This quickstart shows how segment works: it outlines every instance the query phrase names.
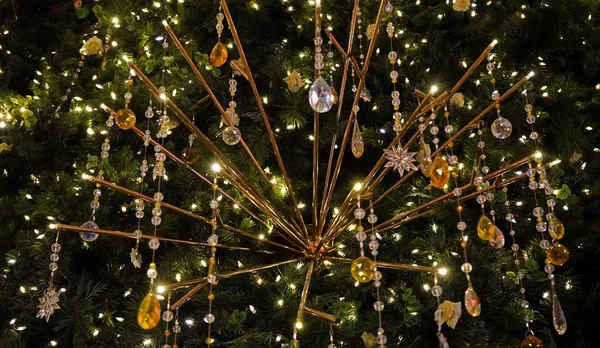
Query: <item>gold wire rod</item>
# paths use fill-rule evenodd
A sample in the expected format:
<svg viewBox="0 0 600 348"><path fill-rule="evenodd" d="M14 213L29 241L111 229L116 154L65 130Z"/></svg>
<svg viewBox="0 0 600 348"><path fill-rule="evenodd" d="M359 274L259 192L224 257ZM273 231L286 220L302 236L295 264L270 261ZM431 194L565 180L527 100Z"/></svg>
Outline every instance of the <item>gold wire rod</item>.
<svg viewBox="0 0 600 348"><path fill-rule="evenodd" d="M291 182L286 170L273 132L270 125L262 100L251 72L249 64L244 51L242 43L238 35L236 27L228 7L226 0L221 0L222 9L225 16L238 51L240 57L245 65L248 75L248 81L250 84L252 90L260 113L262 118L273 149L274 154L277 160L280 171L285 182L293 202L295 211L298 218L303 229L304 241L308 243L308 232L294 192L292 187Z"/></svg>
<svg viewBox="0 0 600 348"><path fill-rule="evenodd" d="M338 320L335 316L315 309L310 307L304 307L304 313L309 314L322 319L329 321L335 324Z"/></svg>
<svg viewBox="0 0 600 348"><path fill-rule="evenodd" d="M88 179L93 182L112 189L129 195L136 198L152 203L156 203L157 201L150 197L137 192L92 176L88 176ZM243 235L250 238L275 246L298 253L303 253L302 251L291 248L288 246L277 243L266 239L260 239L259 237L252 234L227 225L222 225L221 227L226 230ZM164 202L160 202L161 206L167 209L169 209L190 217L205 223L210 224L211 220L207 218L170 204Z"/></svg>
<svg viewBox="0 0 600 348"><path fill-rule="evenodd" d="M203 282L198 284L178 300L176 302L172 304L170 308L172 311L177 309L179 308L186 302L195 294L202 289L206 287L208 283L207 282Z"/></svg>
<svg viewBox="0 0 600 348"><path fill-rule="evenodd" d="M197 102L190 108L190 111L193 111L199 108L200 108L201 105L207 102L210 98L210 96L208 95L202 98Z"/></svg>
<svg viewBox="0 0 600 348"><path fill-rule="evenodd" d="M435 273L438 271L438 268L434 267L414 265L410 264L404 264L385 262L377 261L376 266L378 267L401 270L412 271L428 272ZM321 258L326 261L335 262L346 263L350 264L355 260L347 258L325 256Z"/></svg>
<svg viewBox="0 0 600 348"><path fill-rule="evenodd" d="M57 224L55 229L61 230L77 232L81 231L104 235L119 237L123 237L132 239L136 239L133 233L111 230L87 228L71 225L61 224ZM155 238L161 241L183 244L212 247L212 245L208 243L199 242L188 240L182 240L149 235L142 235L140 239L151 239ZM214 247L235 250L239 250L256 252L260 253L273 254L273 251L261 250L255 250L245 247L230 246L228 245L218 244Z"/></svg>
<svg viewBox="0 0 600 348"><path fill-rule="evenodd" d="M284 261L263 265L241 269L234 271L217 275L218 280L224 279L243 274L255 272L272 268L280 266L291 263L298 262L304 259L303 257ZM206 282L206 277L204 277L195 279L166 285L165 288L169 290L172 290L180 288L187 287L201 283Z"/></svg>
<svg viewBox="0 0 600 348"><path fill-rule="evenodd" d="M160 146L163 152L170 158L176 162L184 166L194 174L208 184L212 186L213 183L208 178L201 174L192 167L157 142L150 137L149 142L154 146ZM226 192L218 185L217 189L221 194L235 204L237 204L241 209L245 211L260 223L268 228L269 226L267 223L255 214ZM136 126L131 129L139 136L143 138L145 134L140 130Z"/></svg>
<svg viewBox="0 0 600 348"><path fill-rule="evenodd" d="M340 147L340 149L332 176L328 193L328 197L326 200L326 207L328 206L339 175L340 170L346 147L354 119L355 115L354 108L358 103L360 99L360 92L365 87L366 79L362 77L359 82L349 116ZM365 77L368 71L372 55L374 51L377 36L383 13L387 0L381 0L377 16L375 23L375 27L372 38L369 44L368 50L365 59L363 68L360 76ZM325 242L325 238L322 238L317 248L320 249Z"/></svg>
<svg viewBox="0 0 600 348"><path fill-rule="evenodd" d="M319 223L318 216L318 188L319 174L318 170L319 160L319 123L320 117L319 112L313 111L313 160L312 183L312 192L313 196L311 209L312 213L312 238L314 241L317 237ZM320 1L318 1L315 7L315 32L320 31L321 21L320 17L321 13L321 8ZM320 71L315 66L314 73L314 80L316 81L320 76Z"/></svg>
<svg viewBox="0 0 600 348"><path fill-rule="evenodd" d="M314 260L310 260L308 264L306 276L302 292L299 306L298 311L296 323L303 324L303 319L308 293L312 277L312 274L314 270Z"/></svg>
<svg viewBox="0 0 600 348"><path fill-rule="evenodd" d="M359 65L355 58L346 52L341 46L330 31L326 28L324 30L326 34L332 42L335 47L342 55L346 60L349 60L357 74L360 76L357 76L361 79L363 78L362 74L362 70Z"/></svg>
<svg viewBox="0 0 600 348"><path fill-rule="evenodd" d="M288 223L272 206L269 201L258 192L254 188L241 173L204 133L201 132L194 124L178 107L171 99L167 98L164 101L174 112L177 117L188 127L200 142L204 144L208 150L218 157L225 170L222 174L234 187L243 194L266 215L272 219L279 227L293 239L296 239L300 244L305 245L304 249L308 250L308 244L295 234L295 230ZM162 101L161 94L154 84L148 78L132 61L127 61L130 67L144 82L148 87L151 93L158 99Z"/></svg>
<svg viewBox="0 0 600 348"><path fill-rule="evenodd" d="M516 83L501 96L495 101L491 104L483 111L473 119L464 127L461 129L443 144L442 146L432 153L432 157L436 155L446 147L447 147L450 142L454 143L458 137L471 128L468 128L469 126L476 125L479 120L492 110L503 101L506 99L515 91L526 82L529 80L532 75L531 74L525 76L519 81Z"/></svg>
<svg viewBox="0 0 600 348"><path fill-rule="evenodd" d="M201 83L218 110L225 120L228 126L234 125L233 124L229 116L224 109L208 84L198 69L172 29L171 27L165 24L165 28L168 33L195 75ZM246 152L255 167L268 184L269 181L264 171L243 139L240 139L240 143Z"/></svg>
<svg viewBox="0 0 600 348"><path fill-rule="evenodd" d="M387 221L381 223L374 228L379 231L389 229L385 227L403 218L437 203L447 199L453 196L453 191L443 195L429 201L404 213L402 213L392 218ZM526 163L535 156L535 153L524 157L523 158L504 167L490 174L483 177L483 181L486 181L501 175L517 167ZM460 187L463 192L470 188L475 187L472 183L469 183Z"/></svg>
<svg viewBox="0 0 600 348"><path fill-rule="evenodd" d="M337 139L337 135L335 132L332 137L330 148L330 152L323 191L323 195L321 204L319 224L317 239L318 241L321 237L325 224L326 217L329 209L329 204L327 200L330 183L331 173L335 151L335 147ZM336 120L340 119L345 92L345 87L348 75L348 72L350 64L349 60L345 60L343 73L340 88L337 107ZM355 28L358 16L359 4L359 0L355 0L354 3L350 28L347 54L351 54Z"/></svg>

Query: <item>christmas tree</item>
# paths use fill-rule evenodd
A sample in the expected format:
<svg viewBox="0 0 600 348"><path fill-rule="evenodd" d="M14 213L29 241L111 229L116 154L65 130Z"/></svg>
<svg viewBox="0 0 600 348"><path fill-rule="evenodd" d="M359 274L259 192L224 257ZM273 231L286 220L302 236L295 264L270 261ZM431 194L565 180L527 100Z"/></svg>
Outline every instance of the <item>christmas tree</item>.
<svg viewBox="0 0 600 348"><path fill-rule="evenodd" d="M596 113L600 110L598 8L597 2L452 2L228 1L77 1L71 2L1 3L0 68L3 83L0 105L0 246L4 258L0 305L1 347L120 347L169 345L235 347L299 345L306 347L353 346L433 347L445 341L452 347L516 347L533 333L548 347L594 347L593 314L598 305L599 280L594 262L598 248L599 169ZM349 263L362 253L377 260L379 276L352 279ZM172 305L172 316L135 318L150 288L165 314ZM555 241L571 251L565 264L562 249L542 247L540 223ZM320 75L338 96L324 99L311 87ZM479 296L481 308L469 307L465 294L469 284ZM565 332L556 308L558 297L569 326ZM387 172L380 176L369 172L375 167ZM56 307L47 299L58 295ZM440 168L441 179L429 167Z"/></svg>

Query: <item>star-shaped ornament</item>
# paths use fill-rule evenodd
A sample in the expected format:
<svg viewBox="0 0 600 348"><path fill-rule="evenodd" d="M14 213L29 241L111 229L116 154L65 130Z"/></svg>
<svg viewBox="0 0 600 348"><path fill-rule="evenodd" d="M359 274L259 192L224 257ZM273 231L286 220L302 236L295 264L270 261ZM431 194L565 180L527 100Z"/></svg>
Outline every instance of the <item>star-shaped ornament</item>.
<svg viewBox="0 0 600 348"><path fill-rule="evenodd" d="M391 167L399 172L400 176L403 176L404 172L417 169L417 167L412 163L416 161L414 157L416 154L416 152L408 152L408 150L404 150L402 144L398 144L398 147L392 147L391 150L384 150L386 158L389 161L383 167Z"/></svg>
<svg viewBox="0 0 600 348"><path fill-rule="evenodd" d="M130 255L131 261L135 268L141 268L142 262L141 255L137 249L138 248L132 248Z"/></svg>
<svg viewBox="0 0 600 348"><path fill-rule="evenodd" d="M370 102L372 98L371 92L365 87L361 90L360 96L365 102Z"/></svg>
<svg viewBox="0 0 600 348"><path fill-rule="evenodd" d="M60 291L56 291L56 290L53 284L51 284L48 289L44 291L43 296L39 300L40 302L38 306L39 310L36 316L40 318L45 318L48 323L50 317L54 312L55 309L60 309L58 303L59 301Z"/></svg>

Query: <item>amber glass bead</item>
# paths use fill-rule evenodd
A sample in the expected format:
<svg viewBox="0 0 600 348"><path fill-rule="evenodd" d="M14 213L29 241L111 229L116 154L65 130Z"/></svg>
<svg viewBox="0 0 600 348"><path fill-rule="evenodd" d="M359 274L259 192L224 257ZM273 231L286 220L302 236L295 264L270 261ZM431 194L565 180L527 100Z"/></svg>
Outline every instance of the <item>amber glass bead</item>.
<svg viewBox="0 0 600 348"><path fill-rule="evenodd" d="M477 225L477 231L478 235L482 240L486 240L487 241L494 237L496 233L495 232L495 227L491 220L485 215L482 215Z"/></svg>
<svg viewBox="0 0 600 348"><path fill-rule="evenodd" d="M450 176L450 172L449 168L448 163L443 157L437 156L431 165L430 173L431 185L436 188L443 188L448 183Z"/></svg>
<svg viewBox="0 0 600 348"><path fill-rule="evenodd" d="M189 165L193 164L197 162L200 156L198 150L197 150L193 147L190 146L183 149L182 154L182 159L185 163Z"/></svg>
<svg viewBox="0 0 600 348"><path fill-rule="evenodd" d="M136 117L134 113L129 109L121 109L116 113L115 120L116 125L121 129L128 130L135 126L136 121Z"/></svg>
<svg viewBox="0 0 600 348"><path fill-rule="evenodd" d="M146 330L150 330L156 327L160 321L161 316L161 312L160 303L154 293L149 292L143 300L140 305L137 314L137 320L140 327Z"/></svg>
<svg viewBox="0 0 600 348"><path fill-rule="evenodd" d="M544 346L541 340L538 338L532 335L530 335L525 338L521 343L520 347L523 348L543 348Z"/></svg>
<svg viewBox="0 0 600 348"><path fill-rule="evenodd" d="M372 280L372 278L375 272L375 262L367 257L361 256L354 260L351 265L351 275L357 282L362 283L366 283Z"/></svg>
<svg viewBox="0 0 600 348"><path fill-rule="evenodd" d="M228 52L226 47L223 43L219 41L214 47L211 52L210 57L210 61L212 65L216 67L220 67L224 65L226 62L228 58Z"/></svg>
<svg viewBox="0 0 600 348"><path fill-rule="evenodd" d="M460 242L460 246L463 248L466 248L468 244L468 242L464 240Z"/></svg>
<svg viewBox="0 0 600 348"><path fill-rule="evenodd" d="M567 248L563 245L558 243L554 243L547 251L547 260L554 265L561 266L567 262L569 258L569 252Z"/></svg>
<svg viewBox="0 0 600 348"><path fill-rule="evenodd" d="M213 293L209 293L211 294L208 294L208 298L210 301L214 300L215 296Z"/></svg>
<svg viewBox="0 0 600 348"><path fill-rule="evenodd" d="M564 237L565 230L563 225L561 221L559 219L555 218L549 222L548 230L550 235L553 239L560 239Z"/></svg>

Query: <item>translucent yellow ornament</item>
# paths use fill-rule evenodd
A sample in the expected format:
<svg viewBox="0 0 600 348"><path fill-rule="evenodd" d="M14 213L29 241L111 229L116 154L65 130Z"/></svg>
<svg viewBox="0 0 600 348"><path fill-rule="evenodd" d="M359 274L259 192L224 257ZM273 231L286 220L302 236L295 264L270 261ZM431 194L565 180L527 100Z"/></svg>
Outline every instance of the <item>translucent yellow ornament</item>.
<svg viewBox="0 0 600 348"><path fill-rule="evenodd" d="M416 156L416 158L419 164L421 171L426 177L430 177L431 173L432 160L431 159L431 150L429 145L425 143L424 138L420 138L419 150Z"/></svg>
<svg viewBox="0 0 600 348"><path fill-rule="evenodd" d="M128 130L135 126L136 120L136 115L129 109L121 109L116 113L115 118L116 125L121 129Z"/></svg>
<svg viewBox="0 0 600 348"><path fill-rule="evenodd" d="M185 148L184 149L182 153L182 159L187 165L193 164L197 162L200 156L198 150L197 150L193 147L190 146Z"/></svg>
<svg viewBox="0 0 600 348"><path fill-rule="evenodd" d="M547 260L552 264L557 266L561 266L567 262L569 258L569 251L565 246L558 243L554 243L547 251Z"/></svg>
<svg viewBox="0 0 600 348"><path fill-rule="evenodd" d="M339 99L338 93L336 91L332 85L330 88L330 91L332 99L333 104L337 104Z"/></svg>
<svg viewBox="0 0 600 348"><path fill-rule="evenodd" d="M351 267L351 275L357 282L362 283L366 283L372 280L373 274L374 276L376 266L374 261L367 257L362 256L357 258L352 262Z"/></svg>
<svg viewBox="0 0 600 348"><path fill-rule="evenodd" d="M156 327L160 321L161 317L161 311L160 304L157 298L153 292L149 292L143 300L140 305L137 315L137 320L140 327L146 330L150 330Z"/></svg>
<svg viewBox="0 0 600 348"><path fill-rule="evenodd" d="M491 220L485 215L482 215L477 225L477 232L480 239L488 241L493 238L496 234L495 227Z"/></svg>
<svg viewBox="0 0 600 348"><path fill-rule="evenodd" d="M525 338L521 343L520 347L523 348L543 348L544 346L541 340L538 338L532 335L530 335Z"/></svg>
<svg viewBox="0 0 600 348"><path fill-rule="evenodd" d="M431 165L430 173L431 183L433 187L441 189L445 187L449 180L450 176L450 172L449 168L448 163L443 157L437 156Z"/></svg>
<svg viewBox="0 0 600 348"><path fill-rule="evenodd" d="M219 67L223 66L226 62L228 58L228 53L227 48L223 43L219 41L214 47L211 52L210 57L210 61L213 66L218 68Z"/></svg>
<svg viewBox="0 0 600 348"><path fill-rule="evenodd" d="M548 229L550 236L554 239L560 239L564 237L565 229L564 231L564 226L560 220L556 218L554 218L549 222Z"/></svg>
<svg viewBox="0 0 600 348"><path fill-rule="evenodd" d="M360 127L357 120L355 118L354 125L351 143L351 149L354 156L354 157L359 158L363 155L364 151L364 143L360 129Z"/></svg>
<svg viewBox="0 0 600 348"><path fill-rule="evenodd" d="M473 287L471 283L469 283L468 288L465 292L464 300L465 302L465 306L467 311L471 316L476 317L481 314L481 305L480 300Z"/></svg>

